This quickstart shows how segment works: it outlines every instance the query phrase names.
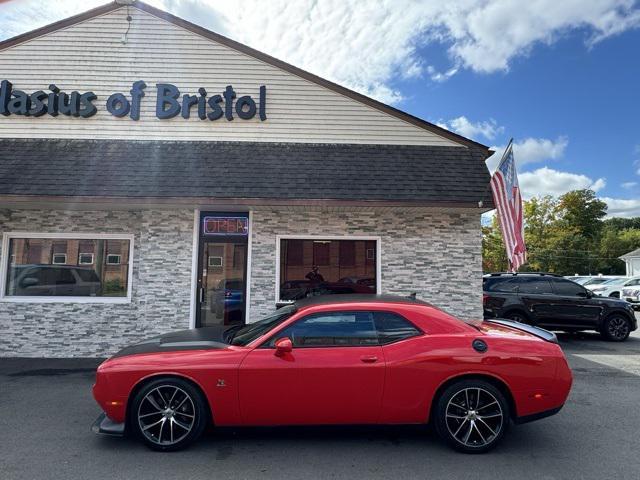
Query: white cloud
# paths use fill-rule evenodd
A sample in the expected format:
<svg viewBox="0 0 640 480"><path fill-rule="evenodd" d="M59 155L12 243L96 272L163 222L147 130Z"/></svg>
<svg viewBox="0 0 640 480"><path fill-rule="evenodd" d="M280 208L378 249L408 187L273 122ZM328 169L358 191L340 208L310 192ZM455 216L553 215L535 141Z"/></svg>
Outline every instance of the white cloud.
<svg viewBox="0 0 640 480"><path fill-rule="evenodd" d="M607 213L609 217L623 217L627 218L636 217L640 217L640 199L619 199L607 197L600 198L608 204L608 211Z"/></svg>
<svg viewBox="0 0 640 480"><path fill-rule="evenodd" d="M554 160L563 156L568 143L568 138L563 135L553 140L542 138L528 138L519 142L514 142L513 149L515 160L518 167L532 163L537 163L548 160ZM487 166L492 173L501 159L505 149L506 145L492 147L495 152L487 161Z"/></svg>
<svg viewBox="0 0 640 480"><path fill-rule="evenodd" d="M585 175L566 172L551 169L545 166L531 172L526 172L519 174L519 183L523 197L527 199L536 196L542 196L547 195L558 196L572 190L589 188L597 192L606 186L606 179L600 178L594 180Z"/></svg>
<svg viewBox="0 0 640 480"><path fill-rule="evenodd" d="M630 182L623 182L621 185L622 188L627 189L631 189L638 185L638 182L632 181Z"/></svg>
<svg viewBox="0 0 640 480"><path fill-rule="evenodd" d="M514 58L525 55L537 44L550 44L574 31L584 35L588 48L608 37L640 25L640 11L633 0L539 0L527 2L508 0L460 0L448 1L379 0L366 2L355 0L301 0L293 2L286 0L243 0L232 2L225 0L147 0L154 5L317 74L388 103L399 103L404 95L393 85L398 78L418 78L425 74L434 82L445 81L463 68L484 73L507 70ZM105 2L105 0L49 0L15 0L0 4L0 38L6 38L80 12ZM448 51L449 64L437 69L418 50L429 44Z"/></svg>
<svg viewBox="0 0 640 480"><path fill-rule="evenodd" d="M439 121L437 124L442 127L453 131L468 138L475 139L479 138L481 136L487 139L492 140L499 134L504 132L504 127L498 125L494 119L490 119L487 121L480 121L473 123L464 116L461 116L448 121Z"/></svg>

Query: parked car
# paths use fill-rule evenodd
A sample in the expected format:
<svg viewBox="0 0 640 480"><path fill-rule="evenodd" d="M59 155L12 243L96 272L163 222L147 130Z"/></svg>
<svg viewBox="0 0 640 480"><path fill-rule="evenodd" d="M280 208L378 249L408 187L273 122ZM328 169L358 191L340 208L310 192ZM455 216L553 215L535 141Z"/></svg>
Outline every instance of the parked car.
<svg viewBox="0 0 640 480"><path fill-rule="evenodd" d="M632 286L623 288L622 293L622 298L627 301L631 305L634 310L640 310L640 287Z"/></svg>
<svg viewBox="0 0 640 480"><path fill-rule="evenodd" d="M93 394L103 412L92 427L98 433L136 436L152 449L168 451L182 448L196 440L207 426L268 426L346 424L432 424L445 441L462 452L485 452L501 441L509 424L527 422L557 413L566 401L572 382L572 374L554 333L522 324L497 320L464 322L426 303L409 297L361 295L335 295L310 298L284 307L260 321L244 326L216 326L166 334L126 348L98 366Z"/></svg>
<svg viewBox="0 0 640 480"><path fill-rule="evenodd" d="M621 298L622 288L640 285L640 276L637 277L623 277L612 279L598 285L592 287L591 290L598 295L608 297Z"/></svg>
<svg viewBox="0 0 640 480"><path fill-rule="evenodd" d="M223 317L225 314L229 317L239 316L243 310L244 294L244 283L242 279L222 279L219 283L216 289L212 291L211 298L211 311L219 318Z"/></svg>
<svg viewBox="0 0 640 480"><path fill-rule="evenodd" d="M25 264L11 266L9 271L8 294L18 296L95 296L99 294L102 286L98 276L93 268L80 267L69 265Z"/></svg>
<svg viewBox="0 0 640 480"><path fill-rule="evenodd" d="M624 280L629 277L617 276L597 276L599 277L594 277L588 281L582 284L586 288L593 291L596 288L602 285L604 285L611 281L618 280Z"/></svg>
<svg viewBox="0 0 640 480"><path fill-rule="evenodd" d="M574 283L582 284L591 278L593 277L589 276L581 276L576 275L572 276L566 276L563 278L576 282Z"/></svg>
<svg viewBox="0 0 640 480"><path fill-rule="evenodd" d="M525 273L521 274L499 273L483 279L483 301L485 318L507 318L519 322L551 329L569 331L596 330L605 338L612 341L624 341L637 327L637 322L631 305L623 300L600 297L584 287L557 275L540 273Z"/></svg>

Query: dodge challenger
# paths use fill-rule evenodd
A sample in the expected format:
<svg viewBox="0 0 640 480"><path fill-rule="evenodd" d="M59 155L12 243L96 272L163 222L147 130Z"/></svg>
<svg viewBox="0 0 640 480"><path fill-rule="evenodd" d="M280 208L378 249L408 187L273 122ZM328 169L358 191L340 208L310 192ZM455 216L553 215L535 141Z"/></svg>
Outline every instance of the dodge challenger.
<svg viewBox="0 0 640 480"><path fill-rule="evenodd" d="M536 327L502 320L462 321L422 301L409 297L362 295L336 295L306 299L284 307L260 321L244 325L208 327L166 334L126 347L99 366L92 394L104 411L92 426L95 433L138 436L149 448L165 451L181 449L195 441L207 427L366 424L431 424L442 439L457 450L470 453L486 452L500 442L509 426L557 414L566 401L572 382L572 373L554 334Z"/></svg>

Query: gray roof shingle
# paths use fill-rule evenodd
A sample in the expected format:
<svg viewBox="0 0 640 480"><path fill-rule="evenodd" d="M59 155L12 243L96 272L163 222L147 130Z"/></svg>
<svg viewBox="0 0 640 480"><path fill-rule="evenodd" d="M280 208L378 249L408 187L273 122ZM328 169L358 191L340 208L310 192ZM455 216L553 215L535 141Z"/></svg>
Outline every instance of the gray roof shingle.
<svg viewBox="0 0 640 480"><path fill-rule="evenodd" d="M34 139L1 139L0 144L0 195L12 195L165 198L185 197L290 199L313 200L394 201L422 204L474 204L483 199L486 207L492 207L491 196L488 187L489 173L484 162L486 151L463 147L239 142L94 140Z"/></svg>

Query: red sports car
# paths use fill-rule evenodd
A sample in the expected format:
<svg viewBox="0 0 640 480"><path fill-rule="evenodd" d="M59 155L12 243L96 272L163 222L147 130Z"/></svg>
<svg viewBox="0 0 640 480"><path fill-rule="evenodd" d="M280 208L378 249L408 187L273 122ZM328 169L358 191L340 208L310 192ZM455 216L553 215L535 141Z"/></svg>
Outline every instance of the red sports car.
<svg viewBox="0 0 640 480"><path fill-rule="evenodd" d="M92 394L105 412L94 423L95 432L120 435L130 431L155 450L177 450L199 438L206 426L258 426L356 424L433 424L438 434L453 447L464 452L485 452L496 445L512 422L521 423L556 414L565 403L572 383L571 371L553 333L527 325L498 320L464 322L422 301L404 297L361 295L342 295L310 298L280 309L261 321L243 326L210 327L166 334L124 349L99 366Z"/></svg>

